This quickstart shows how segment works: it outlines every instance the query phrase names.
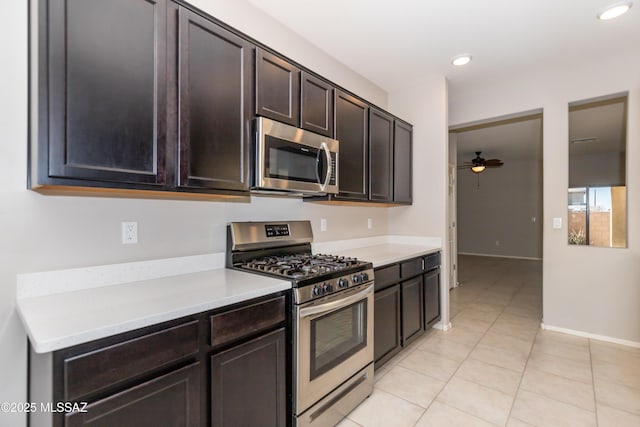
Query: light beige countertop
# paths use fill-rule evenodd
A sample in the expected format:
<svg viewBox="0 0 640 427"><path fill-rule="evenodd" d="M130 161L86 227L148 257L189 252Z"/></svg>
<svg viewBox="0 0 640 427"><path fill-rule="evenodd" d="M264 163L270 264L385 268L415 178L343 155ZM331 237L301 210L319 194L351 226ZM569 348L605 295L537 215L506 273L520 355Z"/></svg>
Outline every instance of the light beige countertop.
<svg viewBox="0 0 640 427"><path fill-rule="evenodd" d="M442 250L440 239L424 237L404 236L378 236L370 238L346 240L342 241L324 242L313 244L313 253L327 253L359 258L357 259L371 262L375 268L432 253L437 252Z"/></svg>
<svg viewBox="0 0 640 427"><path fill-rule="evenodd" d="M45 353L140 328L290 289L292 282L223 268L218 257L217 262L204 266L200 263L201 271L188 272L192 265L182 269L181 274L153 278L157 273L140 271L162 265L162 260L148 262L143 266L132 263L51 272L20 275L18 281L17 310L22 320L34 350L38 353ZM74 276L79 279L92 281L101 285L83 288L72 280ZM137 281L127 281L134 269ZM41 290L44 286L50 293Z"/></svg>
<svg viewBox="0 0 640 427"><path fill-rule="evenodd" d="M45 353L140 328L290 289L292 285L289 281L224 268L224 253L137 262L17 275L18 282L16 306L34 350L38 353ZM428 254L441 250L441 240L437 238L406 236L376 236L366 238L314 243L313 252L348 256L371 262L377 267Z"/></svg>

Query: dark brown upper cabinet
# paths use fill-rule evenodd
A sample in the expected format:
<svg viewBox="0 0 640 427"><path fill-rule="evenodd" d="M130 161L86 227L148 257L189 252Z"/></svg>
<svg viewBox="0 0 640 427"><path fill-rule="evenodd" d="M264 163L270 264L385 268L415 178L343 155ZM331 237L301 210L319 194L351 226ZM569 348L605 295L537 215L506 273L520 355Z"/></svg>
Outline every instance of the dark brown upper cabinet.
<svg viewBox="0 0 640 427"><path fill-rule="evenodd" d="M394 187L393 196L393 201L396 203L412 204L412 126L409 124L396 119L395 121L394 142L394 174L393 183Z"/></svg>
<svg viewBox="0 0 640 427"><path fill-rule="evenodd" d="M256 58L256 114L298 127L300 119L300 70L283 59L261 49L257 49Z"/></svg>
<svg viewBox="0 0 640 427"><path fill-rule="evenodd" d="M393 144L394 120L392 116L384 112L371 107L370 109L369 130L369 163L370 167L369 182L369 196L371 201L389 202L393 202L393 166L394 162L393 153Z"/></svg>
<svg viewBox="0 0 640 427"><path fill-rule="evenodd" d="M313 75L303 71L301 74L301 128L332 138L334 135L334 101L333 96L334 88L327 82L320 79Z"/></svg>
<svg viewBox="0 0 640 427"><path fill-rule="evenodd" d="M368 200L368 122L369 106L354 97L336 89L335 98L335 136L339 141L339 197L357 200Z"/></svg>
<svg viewBox="0 0 640 427"><path fill-rule="evenodd" d="M249 190L249 144L253 94L252 87L254 46L236 35L180 6L179 13L179 130L179 177L178 186L182 189Z"/></svg>
<svg viewBox="0 0 640 427"><path fill-rule="evenodd" d="M168 182L166 123L166 0L69 1L65 0L41 0L39 20L38 97L38 147L37 182L31 181L30 186L63 185L160 189Z"/></svg>

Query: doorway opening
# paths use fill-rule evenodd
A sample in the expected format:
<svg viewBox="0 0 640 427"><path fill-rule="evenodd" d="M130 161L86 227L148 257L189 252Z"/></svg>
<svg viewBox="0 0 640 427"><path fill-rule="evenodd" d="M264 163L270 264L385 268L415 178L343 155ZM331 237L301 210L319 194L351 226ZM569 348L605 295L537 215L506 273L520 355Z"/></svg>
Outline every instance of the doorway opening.
<svg viewBox="0 0 640 427"><path fill-rule="evenodd" d="M542 317L541 277L543 253L542 239L543 234L542 221L543 206L542 145L543 116L541 109L449 127L449 134L449 260L451 318L461 311L465 305L483 297L488 301L491 294L505 303L520 292L523 285L530 285L529 294L539 293L539 298L527 298L529 314ZM453 288L466 285L476 289L459 292Z"/></svg>

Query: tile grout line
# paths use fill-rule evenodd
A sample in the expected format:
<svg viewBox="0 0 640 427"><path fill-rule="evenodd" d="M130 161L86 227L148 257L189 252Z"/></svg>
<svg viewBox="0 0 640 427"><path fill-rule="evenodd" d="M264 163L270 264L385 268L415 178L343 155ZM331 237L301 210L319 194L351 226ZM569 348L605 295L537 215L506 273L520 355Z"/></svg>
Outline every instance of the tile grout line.
<svg viewBox="0 0 640 427"><path fill-rule="evenodd" d="M513 411L513 407L515 406L515 402L519 393L522 380L524 376L535 341L537 336L537 331L530 346L525 365L521 374L519 383L514 395L512 399L511 406L508 413L506 418L505 425L510 421L511 415ZM511 304L511 302L515 299L515 295L520 292L524 284L521 284L517 291L507 305ZM506 305L505 308L506 310ZM504 309L503 312L504 314Z"/></svg>
<svg viewBox="0 0 640 427"><path fill-rule="evenodd" d="M511 298L503 305L501 310L497 314L495 318L488 326L463 360L459 362L457 368L444 384L440 390L434 397L420 415L414 425L414 427L417 425L444 389L450 382L459 370L463 363L465 363L476 348L502 315L506 313L519 318L530 319L527 315L506 312L507 308L522 291L526 284L520 281L517 290L511 294ZM428 340L430 336L436 336L430 332L412 343L414 348L401 358L396 361L381 377L386 376L390 370L397 366L410 371L414 370L399 365L405 358L419 349L419 345L418 341L424 341ZM499 282L500 278L492 280L490 285L481 287L481 293L467 303L463 304L463 308L458 312L454 318L469 308L471 304L478 302L484 292L490 290L492 286ZM495 425L490 421L478 416L440 401L439 403L460 412L467 414L476 419ZM422 408L421 406L402 397L396 395L392 393L386 392L399 399L411 404ZM537 332L531 344L525 365L525 371L537 334ZM468 381L477 385L506 394L502 391L473 381ZM520 386L513 397L511 407L506 422L508 421ZM491 365L514 372L514 370L490 363L484 362ZM442 380L425 373L420 374L438 381ZM425 351L443 357L447 356L437 353L433 353L428 350ZM351 422L359 426L361 425L347 416ZM465 343L460 343L452 341L457 344L467 344ZM509 336L514 338L518 337ZM524 373L524 369L521 379Z"/></svg>
<svg viewBox="0 0 640 427"><path fill-rule="evenodd" d="M433 398L418 420L414 423L413 427L414 427L419 423L421 418L425 415L428 410L437 399L438 397L446 387L459 369L462 364L466 361L471 353L486 334L490 328L495 322L495 319L480 338L474 345L467 356L461 361L456 369L453 373L445 383L437 394ZM453 407L442 402L438 402L440 403L453 408L454 409L484 421L486 420L469 413L460 409ZM479 299L478 295L456 314L456 316L463 312L471 304ZM484 290L488 289L488 287L483 289ZM432 378L437 379L431 376L429 376Z"/></svg>
<svg viewBox="0 0 640 427"><path fill-rule="evenodd" d="M495 324L500 316L504 313L506 308L513 300L516 294L518 294L523 286L521 283L517 290L513 293L511 298L507 304L503 306L503 307L496 317L486 330L474 345L465 358L461 361L456 369L439 392L434 397L414 426L415 427L422 417L437 398L455 376L460 368L469 358L469 357L489 331ZM454 409L491 424L493 423L483 418L447 404L443 402L438 402ZM456 316L462 313L471 304L475 303L481 297L479 295L465 306ZM468 381L477 385L494 390L493 388L472 381ZM486 291L499 280L495 279L488 287L482 289ZM512 398L511 408L513 407L516 396ZM508 422L511 411L510 410L505 423ZM495 390L497 391L502 393L500 390ZM516 390L516 394L517 395L518 390Z"/></svg>
<svg viewBox="0 0 640 427"><path fill-rule="evenodd" d="M531 347L527 356L527 359L521 375L513 402L508 415L507 422L512 418L513 407L515 406L515 402L520 392L521 388L522 381L527 370L527 366L528 366L532 351L536 341L539 331L538 329L538 331L534 337Z"/></svg>
<svg viewBox="0 0 640 427"><path fill-rule="evenodd" d="M588 339L589 359L590 366L591 370L592 381L591 382L593 393L594 407L595 415L596 427L599 425L598 414L598 410L596 394L595 379L595 375L593 365L593 359L591 347L591 339Z"/></svg>

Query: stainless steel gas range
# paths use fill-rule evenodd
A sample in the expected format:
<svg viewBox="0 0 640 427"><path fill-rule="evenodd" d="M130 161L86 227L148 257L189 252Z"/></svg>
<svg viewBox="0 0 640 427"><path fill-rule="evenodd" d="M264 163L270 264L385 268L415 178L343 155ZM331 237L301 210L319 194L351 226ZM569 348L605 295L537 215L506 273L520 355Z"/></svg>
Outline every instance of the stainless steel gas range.
<svg viewBox="0 0 640 427"><path fill-rule="evenodd" d="M293 377L293 402L294 424L298 426L334 426L373 391L373 264L355 259L328 255L314 255L311 251L312 231L310 221L284 221L280 222L233 222L228 226L227 266L237 269L291 280L293 289L292 333Z"/></svg>

